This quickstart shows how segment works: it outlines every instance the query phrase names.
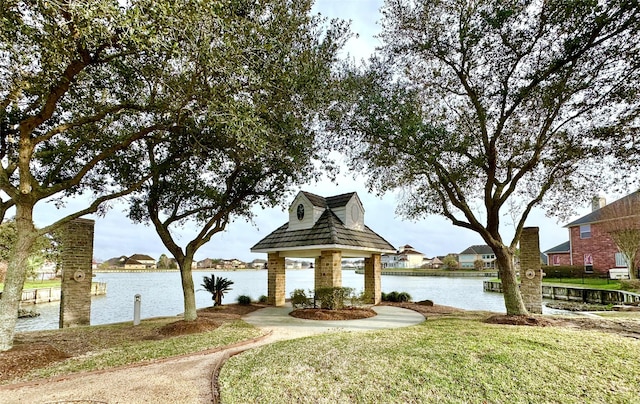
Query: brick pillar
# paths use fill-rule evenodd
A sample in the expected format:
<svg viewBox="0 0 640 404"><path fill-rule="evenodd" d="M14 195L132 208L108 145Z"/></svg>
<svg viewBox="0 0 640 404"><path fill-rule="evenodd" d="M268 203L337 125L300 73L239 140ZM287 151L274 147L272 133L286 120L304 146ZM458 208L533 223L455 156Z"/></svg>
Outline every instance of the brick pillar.
<svg viewBox="0 0 640 404"><path fill-rule="evenodd" d="M268 253L268 262L267 266L268 272L268 297L267 304L275 306L284 306L285 302L285 258L279 256L279 253Z"/></svg>
<svg viewBox="0 0 640 404"><path fill-rule="evenodd" d="M60 259L62 268L61 297L59 323L59 328L64 328L85 325L90 325L92 269L94 228L95 221L87 219L75 219L62 226L57 232L61 253Z"/></svg>
<svg viewBox="0 0 640 404"><path fill-rule="evenodd" d="M542 279L543 273L541 269L539 241L539 229L536 227L523 228L520 240L520 288L526 309L532 314L542 314Z"/></svg>
<svg viewBox="0 0 640 404"><path fill-rule="evenodd" d="M365 293L370 299L369 303L376 305L380 303L381 299L381 254L374 254L369 258L365 258L364 263L365 275L364 273L365 283Z"/></svg>
<svg viewBox="0 0 640 404"><path fill-rule="evenodd" d="M330 250L328 251L322 251L320 257L316 259L315 272L315 288L340 287L342 286L342 268L341 263L342 257L340 251L334 251Z"/></svg>

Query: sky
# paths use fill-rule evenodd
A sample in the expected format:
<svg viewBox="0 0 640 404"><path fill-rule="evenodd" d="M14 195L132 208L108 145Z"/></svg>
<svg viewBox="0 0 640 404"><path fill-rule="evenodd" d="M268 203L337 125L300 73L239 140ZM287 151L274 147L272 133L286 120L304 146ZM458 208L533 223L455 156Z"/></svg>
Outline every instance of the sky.
<svg viewBox="0 0 640 404"><path fill-rule="evenodd" d="M299 189L326 197L356 191L365 209L364 223L397 248L408 244L429 257L451 253L459 253L471 245L484 244L483 240L475 232L454 226L443 217L431 216L418 221L401 220L395 213L398 202L397 194L390 193L378 198L365 187L365 178L344 170L335 183L326 179L318 183L302 185ZM122 255L147 254L157 259L162 254L169 254L152 227L141 224L134 224L125 216L126 202L116 203L104 217L86 216L95 220L94 258L101 261ZM296 195L291 195L282 207L271 209L256 209L253 224L241 219L230 223L225 231L216 235L196 253L196 260L207 258L239 259L248 262L258 258L265 259L265 254L256 254L249 252L252 246L288 220L286 209ZM351 30L358 35L348 42L341 56L353 58L357 61L367 58L381 42L374 37L380 31L379 12L383 0L318 0L313 10L327 17L351 20ZM540 227L540 246L543 251L568 240L568 230L562 227L566 223L558 223L554 218L547 218L540 210L534 210L526 225ZM41 227L48 224L65 213L82 208L86 202L80 198L69 202L64 210L58 210L52 204L42 203L36 206L34 217L36 226ZM184 245L190 241L196 232L193 226L180 229L179 244ZM504 239L510 241L513 232L505 216L503 228ZM577 218L588 213L591 207L579 208Z"/></svg>

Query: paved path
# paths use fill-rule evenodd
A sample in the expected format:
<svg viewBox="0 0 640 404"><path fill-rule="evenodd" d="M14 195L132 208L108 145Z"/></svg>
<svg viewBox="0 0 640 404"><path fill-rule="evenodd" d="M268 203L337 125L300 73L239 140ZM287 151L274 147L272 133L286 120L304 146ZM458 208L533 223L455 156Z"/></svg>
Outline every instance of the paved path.
<svg viewBox="0 0 640 404"><path fill-rule="evenodd" d="M214 399L212 388L212 381L215 371L228 356L258 346L280 340L298 338L328 332L355 332L402 327L417 324L425 320L423 316L411 310L388 306L373 307L378 315L368 319L341 321L320 321L296 319L287 314L292 308L267 308L256 311L244 317L244 320L268 332L266 337L234 346L145 364L124 367L96 372L73 375L68 377L10 386L0 386L0 403L113 403L211 403Z"/></svg>

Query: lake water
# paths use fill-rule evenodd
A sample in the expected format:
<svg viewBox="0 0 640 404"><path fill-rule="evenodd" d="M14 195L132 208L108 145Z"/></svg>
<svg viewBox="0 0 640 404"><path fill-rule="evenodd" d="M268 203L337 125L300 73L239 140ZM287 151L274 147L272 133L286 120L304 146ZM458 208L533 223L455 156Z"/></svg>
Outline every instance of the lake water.
<svg viewBox="0 0 640 404"><path fill-rule="evenodd" d="M143 273L95 273L94 282L107 282L107 295L92 297L91 324L93 325L132 321L134 298L136 294L141 294L141 318L176 315L183 312L183 302L180 276L178 272L147 272ZM484 310L505 313L503 294L483 292L483 278L418 277L414 276L397 276L383 275L381 281L382 291L387 292L396 291L409 293L415 301L428 299L438 304L473 310ZM256 300L262 295L267 295L267 270L256 270L244 271L217 272L216 276L220 275L233 281L232 290L224 296L223 303L235 303L238 296L247 295ZM59 302L25 306L34 308L42 315L34 318L19 319L16 331L58 329ZM314 277L313 269L307 270L287 270L286 275L286 298L295 289L313 289ZM202 279L212 273L199 271L192 273L196 291L196 306L200 308L212 306L211 294L201 289ZM352 287L359 291L364 290L364 275L358 274L351 270L343 270L343 286Z"/></svg>

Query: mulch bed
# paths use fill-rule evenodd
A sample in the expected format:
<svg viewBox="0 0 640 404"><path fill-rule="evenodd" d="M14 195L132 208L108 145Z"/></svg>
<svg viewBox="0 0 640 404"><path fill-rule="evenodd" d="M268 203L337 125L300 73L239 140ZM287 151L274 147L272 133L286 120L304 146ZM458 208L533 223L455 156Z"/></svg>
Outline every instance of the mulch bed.
<svg viewBox="0 0 640 404"><path fill-rule="evenodd" d="M348 308L334 310L310 308L298 309L291 311L290 315L297 318L312 320L350 320L368 318L376 316L376 312L370 308L356 307L346 307Z"/></svg>

